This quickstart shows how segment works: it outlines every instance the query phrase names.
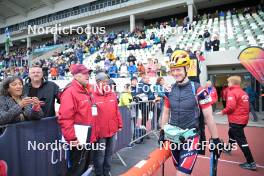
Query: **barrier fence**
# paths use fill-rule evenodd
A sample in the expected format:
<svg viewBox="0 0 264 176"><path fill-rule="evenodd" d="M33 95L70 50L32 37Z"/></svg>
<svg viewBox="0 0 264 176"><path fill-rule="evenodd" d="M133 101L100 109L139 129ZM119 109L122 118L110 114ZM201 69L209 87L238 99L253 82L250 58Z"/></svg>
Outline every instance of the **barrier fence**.
<svg viewBox="0 0 264 176"><path fill-rule="evenodd" d="M7 167L8 176L13 176L17 175L24 176L36 176L34 175L43 176L64 175L66 170L66 152L63 148L60 141L61 139L61 132L56 117L50 117L35 121L30 121L13 124L9 124L5 126L0 127L0 162L6 163ZM119 107L123 120L123 127L122 131L118 133L115 151L122 162L126 166L125 162L118 153L119 150L133 143L142 143L145 137L151 134L155 134L157 127L157 121L158 103L150 102L141 102L137 103L134 103L126 107Z"/></svg>
<svg viewBox="0 0 264 176"><path fill-rule="evenodd" d="M156 135L156 131L158 128L158 120L159 120L158 116L159 116L161 112L160 103L155 102L151 101L143 101L136 103L132 103L129 107L131 114L131 130L132 132L131 143L129 144L136 143L138 144L143 142L144 138L151 134L152 134Z"/></svg>

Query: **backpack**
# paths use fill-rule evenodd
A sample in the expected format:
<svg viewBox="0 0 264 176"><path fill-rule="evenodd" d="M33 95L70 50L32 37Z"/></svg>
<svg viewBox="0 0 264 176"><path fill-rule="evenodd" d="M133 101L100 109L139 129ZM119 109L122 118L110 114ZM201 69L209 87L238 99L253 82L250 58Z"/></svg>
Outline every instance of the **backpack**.
<svg viewBox="0 0 264 176"><path fill-rule="evenodd" d="M199 143L202 144L204 140L205 141L206 141L205 128L204 117L202 111L199 107L198 96L197 98L196 92L199 87L197 86L200 86L196 83L192 81L191 80L192 91L196 99L199 110L199 132L200 136ZM201 147L203 148L199 148L198 153L198 154L203 155L205 155L205 147Z"/></svg>

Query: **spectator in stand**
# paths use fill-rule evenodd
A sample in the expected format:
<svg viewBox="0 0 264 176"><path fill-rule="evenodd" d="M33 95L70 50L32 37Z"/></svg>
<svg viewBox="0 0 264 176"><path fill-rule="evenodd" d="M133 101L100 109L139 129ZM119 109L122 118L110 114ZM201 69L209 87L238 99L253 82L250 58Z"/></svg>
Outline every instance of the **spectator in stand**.
<svg viewBox="0 0 264 176"><path fill-rule="evenodd" d="M212 84L212 83L209 79L206 83L206 84L205 88L211 97L212 99L211 105L212 105L213 112L215 112L216 108L216 103L218 99L218 97L216 89Z"/></svg>
<svg viewBox="0 0 264 176"><path fill-rule="evenodd" d="M83 62L83 49L81 45L78 45L78 49L77 47L75 54L78 59L79 63L82 64Z"/></svg>
<svg viewBox="0 0 264 176"><path fill-rule="evenodd" d="M120 44L124 44L128 43L128 38L126 37L127 38L123 38L120 43Z"/></svg>
<svg viewBox="0 0 264 176"><path fill-rule="evenodd" d="M158 61L158 59L155 59L154 62L155 67L157 71L157 75L160 76L161 76L161 65Z"/></svg>
<svg viewBox="0 0 264 176"><path fill-rule="evenodd" d="M128 50L135 50L135 45L131 43L128 45L127 51Z"/></svg>
<svg viewBox="0 0 264 176"><path fill-rule="evenodd" d="M198 61L202 62L200 61L205 61L205 58L202 51L201 50L201 46L198 46L196 52L195 50L194 54L198 60Z"/></svg>
<svg viewBox="0 0 264 176"><path fill-rule="evenodd" d="M199 20L198 16L196 14L193 18L193 22L194 21L198 22Z"/></svg>
<svg viewBox="0 0 264 176"><path fill-rule="evenodd" d="M134 65L137 60L135 56L131 53L130 53L127 59L127 61L128 63L133 62Z"/></svg>
<svg viewBox="0 0 264 176"><path fill-rule="evenodd" d="M116 58L113 52L110 52L106 54L106 58L107 58L111 61L115 60Z"/></svg>
<svg viewBox="0 0 264 176"><path fill-rule="evenodd" d="M141 75L145 73L145 68L141 61L139 61L137 65L138 75L140 78L141 76Z"/></svg>
<svg viewBox="0 0 264 176"><path fill-rule="evenodd" d="M150 36L150 40L154 40L156 37L153 31Z"/></svg>
<svg viewBox="0 0 264 176"><path fill-rule="evenodd" d="M170 56L173 52L173 51L170 45L169 44L167 51L166 50L166 55L170 57Z"/></svg>
<svg viewBox="0 0 264 176"><path fill-rule="evenodd" d="M210 52L212 48L212 44L210 40L206 41L205 42L205 50L206 52Z"/></svg>
<svg viewBox="0 0 264 176"><path fill-rule="evenodd" d="M183 30L186 32L188 32L188 22L187 24L186 20L184 20L183 25Z"/></svg>
<svg viewBox="0 0 264 176"><path fill-rule="evenodd" d="M56 80L58 76L58 71L56 67L54 66L56 65L53 65L50 70L50 75L51 73L52 80Z"/></svg>
<svg viewBox="0 0 264 176"><path fill-rule="evenodd" d="M31 68L29 70L29 78L24 86L24 91L27 96L32 97L38 97L41 102L42 100L45 104L41 107L44 113L44 117L51 117L56 116L55 109L55 100L57 99L58 104L59 102L59 97L60 95L59 86L53 82L44 79L43 76L43 72L40 63L33 63Z"/></svg>
<svg viewBox="0 0 264 176"><path fill-rule="evenodd" d="M155 77L157 72L157 70L156 66L151 58L148 58L148 63L145 68L146 68L146 72L147 76L151 77Z"/></svg>
<svg viewBox="0 0 264 176"><path fill-rule="evenodd" d="M171 17L170 24L171 27L176 27L176 20L172 18Z"/></svg>
<svg viewBox="0 0 264 176"><path fill-rule="evenodd" d="M253 121L256 122L258 121L258 117L255 111L255 101L258 96L259 95L255 92L257 91L254 91L250 84L251 83L248 83L245 89L245 92L248 94L249 98L250 111L253 116Z"/></svg>
<svg viewBox="0 0 264 176"><path fill-rule="evenodd" d="M118 68L115 61L113 61L112 60L111 65L109 68L108 73L110 78L117 78L118 76Z"/></svg>
<svg viewBox="0 0 264 176"><path fill-rule="evenodd" d="M65 67L62 63L59 67L58 72L60 81L61 80L63 80L65 76Z"/></svg>
<svg viewBox="0 0 264 176"><path fill-rule="evenodd" d="M203 36L204 39L209 39L210 38L210 34L208 30L209 29L205 29Z"/></svg>
<svg viewBox="0 0 264 176"><path fill-rule="evenodd" d="M195 58L195 56L193 52L192 53L191 48L192 47L188 46L186 48L187 53L188 53L190 58L193 59L191 58Z"/></svg>
<svg viewBox="0 0 264 176"><path fill-rule="evenodd" d="M99 63L101 60L102 59L99 53L98 53L95 59L94 63Z"/></svg>
<svg viewBox="0 0 264 176"><path fill-rule="evenodd" d="M95 176L110 176L111 165L112 155L114 154L115 144L116 144L117 132L122 130L123 124L121 115L119 111L117 97L115 93L110 89L108 84L109 82L109 77L104 73L102 72L97 74L95 78L97 86L94 92L94 100L97 108L96 121L96 132L98 137L97 144L105 146L100 150L96 150L94 153L94 160Z"/></svg>
<svg viewBox="0 0 264 176"><path fill-rule="evenodd" d="M176 44L174 51L179 50L180 49L180 45L178 44Z"/></svg>
<svg viewBox="0 0 264 176"><path fill-rule="evenodd" d="M212 43L213 51L219 51L220 41L221 40L219 40L217 35L215 35L214 34Z"/></svg>
<svg viewBox="0 0 264 176"><path fill-rule="evenodd" d="M219 14L219 17L225 17L225 14L222 10Z"/></svg>
<svg viewBox="0 0 264 176"><path fill-rule="evenodd" d="M128 76L128 68L125 61L122 61L119 69L119 73L121 78L124 78Z"/></svg>
<svg viewBox="0 0 264 176"><path fill-rule="evenodd" d="M134 74L138 73L137 72L137 67L136 66L133 62L129 62L128 71L131 78L135 75Z"/></svg>
<svg viewBox="0 0 264 176"><path fill-rule="evenodd" d="M237 9L235 8L234 7L231 11L232 16L233 15L237 15L238 13Z"/></svg>
<svg viewBox="0 0 264 176"><path fill-rule="evenodd" d="M147 42L145 40L141 39L140 42L140 48L142 49L147 48Z"/></svg>
<svg viewBox="0 0 264 176"><path fill-rule="evenodd" d="M15 123L27 120L33 120L40 119L44 116L41 106L43 102L39 101L40 100L36 97L26 97L23 93L23 81L21 78L14 76L4 79L4 80L1 85L0 92L0 125L5 125L11 123Z"/></svg>
<svg viewBox="0 0 264 176"><path fill-rule="evenodd" d="M135 51L137 49L141 49L140 43L137 44L136 42L134 45Z"/></svg>
<svg viewBox="0 0 264 176"><path fill-rule="evenodd" d="M166 42L165 38L162 34L160 38L161 48L162 54L164 54L164 50L166 43Z"/></svg>
<svg viewBox="0 0 264 176"><path fill-rule="evenodd" d="M157 36L154 38L154 42L152 43L156 44L160 44L160 38L161 37Z"/></svg>
<svg viewBox="0 0 264 176"><path fill-rule="evenodd" d="M244 8L244 9L243 13L242 13L244 17L248 14L251 16L252 16L252 12L250 7L248 7Z"/></svg>
<svg viewBox="0 0 264 176"><path fill-rule="evenodd" d="M104 62L104 68L107 73L111 65L111 62L107 57Z"/></svg>
<svg viewBox="0 0 264 176"><path fill-rule="evenodd" d="M263 3L261 3L257 5L256 10L256 12L259 16L259 12L264 11L264 7Z"/></svg>

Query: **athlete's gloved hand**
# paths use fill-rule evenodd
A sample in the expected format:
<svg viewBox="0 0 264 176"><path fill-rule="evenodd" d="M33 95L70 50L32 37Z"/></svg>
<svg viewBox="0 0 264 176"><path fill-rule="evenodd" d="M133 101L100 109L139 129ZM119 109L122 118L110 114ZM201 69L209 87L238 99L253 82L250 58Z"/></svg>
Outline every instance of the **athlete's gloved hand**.
<svg viewBox="0 0 264 176"><path fill-rule="evenodd" d="M223 141L218 138L211 138L209 142L209 148L210 152L214 152L215 155L219 158L223 149L223 145L224 145Z"/></svg>
<svg viewBox="0 0 264 176"><path fill-rule="evenodd" d="M163 141L164 144L165 140L165 133L163 129L160 130L159 140L158 138L158 142L159 146Z"/></svg>

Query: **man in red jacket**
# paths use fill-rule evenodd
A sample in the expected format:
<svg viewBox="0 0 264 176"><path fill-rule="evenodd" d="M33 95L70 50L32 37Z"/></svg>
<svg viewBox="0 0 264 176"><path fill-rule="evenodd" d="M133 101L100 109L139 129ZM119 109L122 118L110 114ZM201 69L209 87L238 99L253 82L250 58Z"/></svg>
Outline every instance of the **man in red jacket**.
<svg viewBox="0 0 264 176"><path fill-rule="evenodd" d="M100 72L95 77L97 85L94 94L95 102L97 110L96 122L97 130L98 128L97 134L98 138L97 143L101 146L105 146L104 150L96 150L94 154L94 158L95 176L110 176L111 162L112 154L113 156L116 140L116 136L117 132L121 130L123 125L122 124L122 118L119 111L117 98L115 94L109 85L109 78L104 72Z"/></svg>
<svg viewBox="0 0 264 176"><path fill-rule="evenodd" d="M240 164L240 167L246 169L252 170L256 170L256 165L255 163L248 144L247 141L246 137L244 133L244 129L246 126L248 122L249 118L249 98L246 92L243 91L240 86L241 82L241 77L237 76L232 76L227 79L228 83L229 91L228 89L226 104L226 108L216 114L222 115L227 114L229 123L229 141L227 147L225 148L225 152L230 153L232 149L233 144L237 142L237 143L241 149L247 161L246 163Z"/></svg>
<svg viewBox="0 0 264 176"><path fill-rule="evenodd" d="M74 80L65 88L61 96L61 104L59 110L58 122L61 128L62 133L65 139L70 145L70 156L69 158L70 162L70 166L67 171L66 175L73 176L81 175L88 169L89 163L90 150L85 150L81 145L75 133L74 124L84 125L88 125L92 127L90 143L96 142L96 136L95 117L92 116L92 106L94 102L89 89L89 70L84 65L78 64L73 66L70 72L74 75Z"/></svg>

